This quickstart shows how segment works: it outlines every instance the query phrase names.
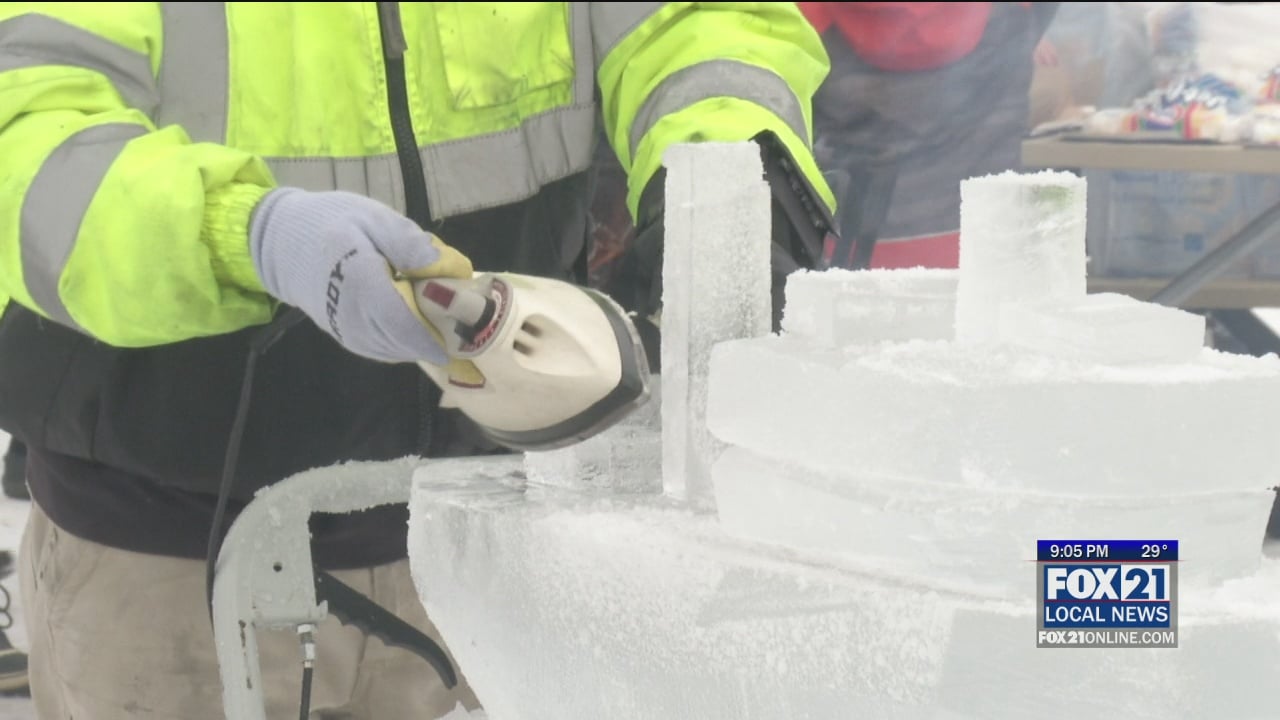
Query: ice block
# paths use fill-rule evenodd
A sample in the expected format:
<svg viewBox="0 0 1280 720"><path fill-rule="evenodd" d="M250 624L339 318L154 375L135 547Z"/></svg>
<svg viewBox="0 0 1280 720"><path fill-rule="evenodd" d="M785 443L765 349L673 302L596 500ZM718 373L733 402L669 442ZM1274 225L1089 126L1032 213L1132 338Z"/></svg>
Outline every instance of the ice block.
<svg viewBox="0 0 1280 720"><path fill-rule="evenodd" d="M1086 185L1084 179L1069 173L1048 171L1030 174L1006 173L961 181L960 273L956 311L956 338L963 342L989 343L998 340L1001 307L1006 303L1022 303L1048 298L1076 299L1085 296L1086 260L1085 232L1086 210Z"/></svg>
<svg viewBox="0 0 1280 720"><path fill-rule="evenodd" d="M785 333L801 337L820 347L838 347L850 344L868 344L915 339L949 340L954 337L955 309L958 274L953 270L916 268L908 270L862 270L797 271L788 277L782 329Z"/></svg>
<svg viewBox="0 0 1280 720"><path fill-rule="evenodd" d="M1028 594L1027 564L1035 558L1035 542L1044 538L1177 537L1186 549L1179 576L1184 584L1205 586L1255 573L1261 562L1261 538L1275 495L1265 487L1249 491L1211 491L1174 495L1154 485L1145 495L1120 498L1073 494L1069 486L1054 494L983 488L874 476L853 467L817 472L794 463L772 460L731 445L712 468L721 526L734 537L814 552L842 564L876 569L887 574L918 580L927 579L978 594L1017 599Z"/></svg>
<svg viewBox="0 0 1280 720"><path fill-rule="evenodd" d="M1033 303L1004 305L1001 316L1000 335L1002 341L1055 357L1104 364L1167 364L1193 362L1205 347L1206 322L1203 316L1175 308L1140 301L1128 296L1102 292L1077 299L1040 301Z"/></svg>
<svg viewBox="0 0 1280 720"><path fill-rule="evenodd" d="M1280 485L1280 474L1271 445L1256 438L1280 436L1280 359L1246 357L1205 350L1197 362L1156 366L1106 366L1071 362L1015 349L940 342L897 343L865 350L820 350L787 336L728 342L716 348L710 381L707 423L720 440L815 470L852 468L878 475L1010 490L1110 497L1141 495L1156 490L1172 494L1258 490Z"/></svg>
<svg viewBox="0 0 1280 720"><path fill-rule="evenodd" d="M663 158L666 169L661 362L662 376L663 482L666 493L707 509L713 504L709 469L721 447L705 428L707 378L711 349L718 341L767 335L771 328L771 197L758 147L754 142L682 144L669 148Z"/></svg>

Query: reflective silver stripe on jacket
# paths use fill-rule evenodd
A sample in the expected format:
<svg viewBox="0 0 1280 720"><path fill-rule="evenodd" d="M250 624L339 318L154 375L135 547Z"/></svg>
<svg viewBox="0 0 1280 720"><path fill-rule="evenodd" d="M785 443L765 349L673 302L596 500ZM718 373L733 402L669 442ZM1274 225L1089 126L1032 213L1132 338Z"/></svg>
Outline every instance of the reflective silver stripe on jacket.
<svg viewBox="0 0 1280 720"><path fill-rule="evenodd" d="M525 200L537 193L542 186L589 168L595 117L595 68L627 35L662 7L663 3L571 3L571 41L577 66L572 104L527 119L520 127L470 138L424 146L421 150L432 215L441 218ZM111 78L132 105L154 114L157 125L180 124L195 141L226 142L229 43L225 3L210 2L162 3L165 43L157 90L146 58L63 22L36 15L22 16L0 24L0 68L66 62L95 68ZM767 70L735 61L712 61L685 69L665 80L644 103L627 139L634 154L642 138L662 116L708 98L728 95L757 102L781 115L801 138L808 140L801 106L783 80ZM403 209L398 165L393 155L356 159L320 159L266 158L280 181L313 189L353 189ZM62 48L66 58L43 57L49 47ZM25 52L28 43L41 52Z"/></svg>
<svg viewBox="0 0 1280 720"><path fill-rule="evenodd" d="M541 186L587 169L592 161L592 137L594 130L594 105L561 108L529 118L517 129L426 147L422 153L427 179L427 190L433 216L438 218L497 206L533 197Z"/></svg>
<svg viewBox="0 0 1280 720"><path fill-rule="evenodd" d="M664 117L701 101L717 97L732 97L753 102L775 113L806 143L810 140L802 104L786 81L775 73L755 65L733 60L712 60L682 69L663 80L644 102L631 126L628 140L630 155L634 157L641 141L657 122ZM666 4L658 2L631 3L591 3L593 38L597 68L624 38Z"/></svg>
<svg viewBox="0 0 1280 720"><path fill-rule="evenodd" d="M54 320L78 329L61 298L58 289L61 276L77 239L83 219L103 179L128 142L146 132L144 127L132 124L105 124L84 129L74 134L57 147L42 164L26 193L20 214L20 250L25 286L38 307Z"/></svg>
<svg viewBox="0 0 1280 720"><path fill-rule="evenodd" d="M164 38L159 83L162 101L155 118L158 127L178 123L195 142L225 143L226 138L228 91L228 40L225 4L220 2L165 2L161 4Z"/></svg>
<svg viewBox="0 0 1280 720"><path fill-rule="evenodd" d="M598 69L600 65L623 38L667 3L657 2L596 2L587 4L581 3L573 3L574 7L588 5L591 16L591 27L595 57L594 67Z"/></svg>
<svg viewBox="0 0 1280 720"><path fill-rule="evenodd" d="M571 15L571 41L579 71L575 75L573 104L529 118L518 128L421 147L430 210L437 219L516 202L532 197L543 185L587 169L590 165L594 110L594 67L590 21L585 4L573 3ZM160 83L163 100L157 119L157 124L179 123L195 141L225 142L227 118L227 25L224 3L162 3L165 37ZM342 189L366 194L403 211L405 207L398 163L393 154L363 158L265 158L279 182L314 190Z"/></svg>
<svg viewBox="0 0 1280 720"><path fill-rule="evenodd" d="M730 97L751 101L773 112L786 122L799 138L808 143L809 136L801 103L785 80L773 72L755 65L733 60L711 60L687 67L665 78L651 93L642 105L631 126L629 138L630 154L634 157L641 141L647 132L664 117L703 100L719 97Z"/></svg>
<svg viewBox="0 0 1280 720"><path fill-rule="evenodd" d="M591 137L594 130L594 106L561 108L529 119L518 129L424 147L420 152L425 172L428 197L433 218L440 219L521 201L534 196L544 185L588 169L592 159ZM403 212L406 208L398 156L392 153L361 158L266 158L278 183L315 191L343 190L367 195Z"/></svg>
<svg viewBox="0 0 1280 720"><path fill-rule="evenodd" d="M149 114L154 111L158 101L158 94L148 57L60 20L40 14L25 14L0 21L0 72L43 66L73 66L97 72L109 79L127 104Z"/></svg>
<svg viewBox="0 0 1280 720"><path fill-rule="evenodd" d="M283 186L291 186L313 191L341 190L368 196L396 209L403 213L406 209L399 159L395 154L385 154L361 158L268 158L267 162L278 183Z"/></svg>

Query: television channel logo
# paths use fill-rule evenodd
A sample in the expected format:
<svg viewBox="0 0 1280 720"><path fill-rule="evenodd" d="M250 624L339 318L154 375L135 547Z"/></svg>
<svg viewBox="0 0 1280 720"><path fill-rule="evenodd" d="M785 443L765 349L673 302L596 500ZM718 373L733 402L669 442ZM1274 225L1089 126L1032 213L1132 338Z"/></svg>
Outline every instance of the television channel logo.
<svg viewBox="0 0 1280 720"><path fill-rule="evenodd" d="M1038 540L1037 545L1037 648L1178 648L1177 611L1177 580L1178 542L1174 540Z"/></svg>

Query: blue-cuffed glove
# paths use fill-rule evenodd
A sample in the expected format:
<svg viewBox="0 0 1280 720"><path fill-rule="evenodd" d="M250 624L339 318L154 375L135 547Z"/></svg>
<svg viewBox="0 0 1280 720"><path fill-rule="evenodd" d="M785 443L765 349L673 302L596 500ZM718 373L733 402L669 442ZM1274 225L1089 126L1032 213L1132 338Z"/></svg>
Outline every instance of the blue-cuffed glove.
<svg viewBox="0 0 1280 720"><path fill-rule="evenodd" d="M437 331L415 310L405 292L406 283L397 283L394 272L410 278L441 277L471 278L472 268L466 257L391 208L367 197L345 192L310 192L295 188L279 188L268 193L254 210L249 234L252 262L268 294L301 310L351 352L383 362L427 362L443 366L448 362Z"/></svg>

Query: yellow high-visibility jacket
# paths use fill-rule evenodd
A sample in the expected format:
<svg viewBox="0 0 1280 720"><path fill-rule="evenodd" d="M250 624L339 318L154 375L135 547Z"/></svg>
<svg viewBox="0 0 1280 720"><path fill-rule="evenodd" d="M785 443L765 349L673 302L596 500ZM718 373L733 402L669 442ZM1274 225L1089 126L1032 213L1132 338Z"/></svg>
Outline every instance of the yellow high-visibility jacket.
<svg viewBox="0 0 1280 720"><path fill-rule="evenodd" d="M274 306L255 274L248 251L247 223L255 203L274 185L355 191L437 220L522 201L550 183L585 170L591 161L597 112L612 146L629 174L631 212L669 145L691 141L741 141L767 130L778 136L829 207L834 203L810 154L810 99L829 69L818 37L793 3L276 3L0 3L0 295L113 346L146 347L233 331L268 320ZM421 177L404 178L402 168L421 165Z"/></svg>

